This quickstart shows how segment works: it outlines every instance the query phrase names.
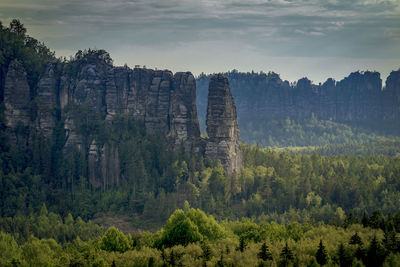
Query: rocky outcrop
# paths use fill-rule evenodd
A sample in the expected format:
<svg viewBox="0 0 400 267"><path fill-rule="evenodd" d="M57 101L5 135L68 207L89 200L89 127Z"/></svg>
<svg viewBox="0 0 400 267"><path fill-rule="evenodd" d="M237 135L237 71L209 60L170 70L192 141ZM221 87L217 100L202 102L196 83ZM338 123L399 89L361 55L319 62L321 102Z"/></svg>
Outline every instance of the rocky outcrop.
<svg viewBox="0 0 400 267"><path fill-rule="evenodd" d="M114 67L109 61L89 55L67 63L54 62L49 64L40 78L35 89L31 90L27 82L27 75L21 64L15 60L8 68L4 92L5 114L10 135L15 140L19 135L12 134L18 128L28 135L33 131L51 139L54 128L63 125L65 134L64 153L68 155L76 150L85 154L88 160L87 172L90 183L94 188L109 188L119 183L120 169L118 145L111 140L99 142L92 129L96 124L111 128L116 117L123 116L142 121L148 133L159 133L167 137L176 150L182 146L185 150L203 153L207 147L206 156L212 159L220 159L229 174L240 169L241 160L238 142L239 131L236 116L236 109L225 78L219 76L210 87L209 140L201 139L196 106L196 80L190 72L179 72L175 74L167 70L154 70L142 68ZM36 107L37 114L31 114L32 107ZM26 144L30 140L25 136Z"/></svg>
<svg viewBox="0 0 400 267"><path fill-rule="evenodd" d="M374 121L377 125L386 120L398 120L400 116L399 110L400 102L399 83L400 71L393 71L387 79L386 88L382 88L382 81L379 73L369 71L352 73L347 77L337 82L330 78L325 83L316 85L306 78L299 79L295 84L284 81L275 73L241 73L234 71L225 74L230 82L231 89L237 105L239 122L260 121L267 121L273 119L282 119L291 118L308 119L314 116L318 119L335 121L342 123L349 123L364 124ZM197 102L200 116L206 116L208 82L211 77L203 75L197 79L198 98ZM242 132L247 130L242 128Z"/></svg>
<svg viewBox="0 0 400 267"><path fill-rule="evenodd" d="M37 96L38 118L38 123L37 128L45 135L50 135L55 125L55 109L57 106L57 93L58 79L56 71L57 69L56 63L52 63L48 65L44 74L41 78L38 83L37 90Z"/></svg>
<svg viewBox="0 0 400 267"><path fill-rule="evenodd" d="M11 143L27 143L31 132L29 129L31 125L30 116L31 99L30 92L30 88L27 81L27 74L24 68L20 62L15 60L10 63L5 79L4 92L4 98L5 110L4 114L6 122L7 130Z"/></svg>
<svg viewBox="0 0 400 267"><path fill-rule="evenodd" d="M349 76L340 81L336 85L336 104L336 120L345 122L350 121L363 121L382 118L382 105L381 101L382 95L382 81L378 72L366 72L362 73L356 72L349 75ZM316 114L320 114L319 110L321 110L325 107L318 107Z"/></svg>
<svg viewBox="0 0 400 267"><path fill-rule="evenodd" d="M196 98L196 84L194 76L189 72L179 72L174 75L174 80L173 87L174 89L171 94L171 105L169 114L170 126L170 131L169 135L175 142L175 146L180 146L182 143L188 151L190 147L198 147L197 143L200 135L200 130L197 117Z"/></svg>
<svg viewBox="0 0 400 267"><path fill-rule="evenodd" d="M393 120L399 120L400 116L400 70L396 71L392 71L388 77L386 81L386 87L384 91L382 92L384 93L382 102L383 104L383 109L384 119Z"/></svg>
<svg viewBox="0 0 400 267"><path fill-rule="evenodd" d="M29 105L31 99L30 94L30 88L27 81L27 74L21 63L16 60L9 65L7 74L5 79L4 94L4 102L6 110L5 111L6 125L10 128L15 128L19 124L23 126L28 126L30 122L30 118Z"/></svg>
<svg viewBox="0 0 400 267"><path fill-rule="evenodd" d="M225 169L229 175L239 171L242 166L242 156L239 145L239 130L236 111L236 107L232 96L230 90L228 79L220 74L218 74L211 77L208 94L208 101L206 122L208 138L205 151L205 156L213 160L220 160Z"/></svg>

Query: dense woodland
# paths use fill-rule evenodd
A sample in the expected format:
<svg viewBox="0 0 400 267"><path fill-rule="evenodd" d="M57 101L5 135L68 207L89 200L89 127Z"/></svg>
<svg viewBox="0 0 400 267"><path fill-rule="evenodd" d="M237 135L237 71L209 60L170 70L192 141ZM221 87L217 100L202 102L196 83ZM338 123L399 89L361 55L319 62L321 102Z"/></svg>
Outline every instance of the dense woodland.
<svg viewBox="0 0 400 267"><path fill-rule="evenodd" d="M85 222L79 217L74 219L70 214L63 218L56 214L47 212L46 206L42 207L40 213L0 220L0 265L5 266L365 266L398 266L400 258L400 242L398 237L400 228L400 211L396 216L389 215L385 217L377 213L362 218L362 225L355 216L348 216L345 223L340 226L326 225L322 223L309 223L305 224L291 223L286 225L264 222L257 223L249 219L219 222L199 209L192 209L186 201L183 209L176 210L170 217L163 228L156 232L137 232L133 234L125 234L114 227L107 230L89 222Z"/></svg>
<svg viewBox="0 0 400 267"><path fill-rule="evenodd" d="M193 151L173 150L163 135L146 133L143 123L121 116L115 119L111 128L102 121L90 116L84 106L76 110L76 123L79 133L103 143L113 142L118 147L122 179L113 187L97 189L91 186L88 179L88 155L84 152L62 150L65 138L64 125L57 125L52 136L45 137L38 134L31 136L29 145L9 142L1 103L0 121L0 266L127 266L178 266L182 265L221 266L316 266L320 265L361 266L396 266L400 261L399 246L400 218L400 162L398 140L385 139L368 146L358 145L359 153L351 153L356 149L348 145L331 145L319 148L311 148L305 153L294 153L290 150L268 149L242 143L244 169L228 178L219 162L211 162ZM32 80L38 79L46 62L54 59L54 54L42 44L27 35L26 31L18 21L13 21L9 27L0 26L0 46L1 82L4 82L5 68L12 58L20 59ZM106 229L89 220L107 215L126 217L133 230L125 234L114 228ZM70 59L77 64L83 55L96 56L96 52L87 51ZM375 137L359 134L366 141L371 141ZM61 116L56 109L53 116ZM339 131L337 139L344 136Z"/></svg>

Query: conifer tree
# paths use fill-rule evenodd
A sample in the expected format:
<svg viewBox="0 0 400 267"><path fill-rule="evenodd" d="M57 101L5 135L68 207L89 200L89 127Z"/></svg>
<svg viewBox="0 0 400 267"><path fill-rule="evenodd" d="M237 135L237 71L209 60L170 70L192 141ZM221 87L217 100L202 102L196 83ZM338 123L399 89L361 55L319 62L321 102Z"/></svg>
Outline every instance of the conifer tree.
<svg viewBox="0 0 400 267"><path fill-rule="evenodd" d="M240 236L239 241L239 246L237 250L241 251L239 252L244 252L245 248L246 248L246 244L245 240L243 236Z"/></svg>
<svg viewBox="0 0 400 267"><path fill-rule="evenodd" d="M294 260L294 256L293 254L286 241L286 243L280 254L280 257L279 266L285 266L283 267L289 266L290 263Z"/></svg>
<svg viewBox="0 0 400 267"><path fill-rule="evenodd" d="M371 241L370 246L368 247L364 262L365 266L368 267L377 267L382 266L386 256L384 249L378 240L376 236L375 235Z"/></svg>
<svg viewBox="0 0 400 267"><path fill-rule="evenodd" d="M272 255L267 244L264 242L262 245L260 250L258 254L258 258L259 258L264 261L271 260L272 260Z"/></svg>
<svg viewBox="0 0 400 267"><path fill-rule="evenodd" d="M352 236L351 237L349 243L349 244L354 245L363 245L362 239L361 238L358 234L357 232Z"/></svg>
<svg viewBox="0 0 400 267"><path fill-rule="evenodd" d="M388 252L392 252L395 253L398 249L398 242L396 236L396 232L393 230L389 231L385 231L384 237L383 244L385 248Z"/></svg>
<svg viewBox="0 0 400 267"><path fill-rule="evenodd" d="M353 259L349 252L342 243L340 243L337 254L338 262L340 267L348 267L352 266Z"/></svg>
<svg viewBox="0 0 400 267"><path fill-rule="evenodd" d="M320 240L319 247L315 257L319 265L323 266L323 265L327 264L328 260L328 255L325 246L323 244L322 240Z"/></svg>

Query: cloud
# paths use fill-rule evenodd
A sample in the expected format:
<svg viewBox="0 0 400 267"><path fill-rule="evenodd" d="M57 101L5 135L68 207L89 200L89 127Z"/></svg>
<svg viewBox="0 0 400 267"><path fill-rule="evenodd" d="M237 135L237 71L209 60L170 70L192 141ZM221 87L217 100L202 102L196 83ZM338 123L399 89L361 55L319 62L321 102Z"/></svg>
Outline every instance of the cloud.
<svg viewBox="0 0 400 267"><path fill-rule="evenodd" d="M187 54L192 51L192 61L202 61L202 53L232 48L230 53L222 53L214 57L221 61L251 64L247 59L252 59L269 57L314 58L328 57L335 58L366 58L381 60L399 58L398 49L400 45L400 1L395 0L203 0L36 0L0 0L0 20L6 23L13 18L20 18L27 27L30 34L38 38L63 55L69 51L91 47L105 48L113 54L127 54L144 53L143 59L147 57L152 62L169 65L167 61L175 59L162 54L173 52L178 54L177 47ZM210 58L209 65L219 65Z"/></svg>

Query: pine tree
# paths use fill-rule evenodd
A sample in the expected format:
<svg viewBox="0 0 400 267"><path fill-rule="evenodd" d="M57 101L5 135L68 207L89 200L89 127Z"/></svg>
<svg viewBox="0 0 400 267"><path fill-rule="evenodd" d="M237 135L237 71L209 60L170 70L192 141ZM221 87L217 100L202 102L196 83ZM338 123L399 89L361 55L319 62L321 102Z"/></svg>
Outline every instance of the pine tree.
<svg viewBox="0 0 400 267"><path fill-rule="evenodd" d="M280 257L279 266L285 266L283 267L289 266L290 263L294 260L294 256L286 241L285 247L282 250L280 254Z"/></svg>
<svg viewBox="0 0 400 267"><path fill-rule="evenodd" d="M259 256L257 257L264 261L271 260L272 260L272 255L267 244L264 242L261 247L260 251L257 256Z"/></svg>
<svg viewBox="0 0 400 267"><path fill-rule="evenodd" d="M398 249L398 242L396 236L396 232L393 230L389 231L386 231L384 235L383 245L388 252L392 252L395 253Z"/></svg>
<svg viewBox="0 0 400 267"><path fill-rule="evenodd" d="M352 266L353 259L349 252L342 243L339 246L337 254L338 259L340 267L348 267Z"/></svg>
<svg viewBox="0 0 400 267"><path fill-rule="evenodd" d="M366 267L377 267L382 266L386 256L384 249L378 240L376 236L375 235L371 241L370 246L368 247L364 263Z"/></svg>
<svg viewBox="0 0 400 267"><path fill-rule="evenodd" d="M244 251L246 247L246 243L244 237L242 236L240 236L239 241L239 246L237 250L240 250L238 251L242 252Z"/></svg>
<svg viewBox="0 0 400 267"><path fill-rule="evenodd" d="M322 242L322 240L320 240L319 247L317 252L315 256L317 261L319 265L323 266L324 265L328 262L328 255L325 247Z"/></svg>
<svg viewBox="0 0 400 267"><path fill-rule="evenodd" d="M369 225L369 220L367 215L365 211L364 210L363 216L361 221L363 226L366 227L370 226Z"/></svg>
<svg viewBox="0 0 400 267"><path fill-rule="evenodd" d="M351 237L349 243L349 244L354 245L363 245L362 239L361 238L358 234L357 232L352 236Z"/></svg>

